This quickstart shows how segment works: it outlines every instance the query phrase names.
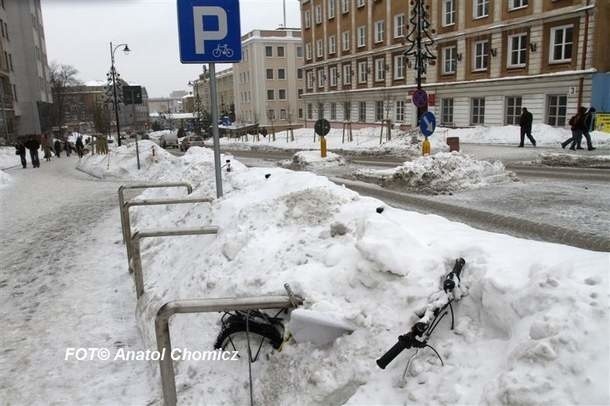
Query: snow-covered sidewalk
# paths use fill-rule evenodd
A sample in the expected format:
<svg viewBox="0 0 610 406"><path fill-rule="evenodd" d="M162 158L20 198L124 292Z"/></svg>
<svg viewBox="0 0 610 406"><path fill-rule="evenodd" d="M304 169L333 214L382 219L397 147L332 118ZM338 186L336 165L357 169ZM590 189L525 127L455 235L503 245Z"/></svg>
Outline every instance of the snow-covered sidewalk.
<svg viewBox="0 0 610 406"><path fill-rule="evenodd" d="M17 169L9 171L15 182L0 191L0 232L2 239L0 246L0 312L2 323L2 345L0 357L0 403L12 405L75 404L115 405L120 404L145 404L152 400L146 364L141 362L64 361L67 347L97 347L142 349L134 321L135 296L132 281L126 269L116 201L117 184L98 181L73 169L78 159L60 158L49 163L43 162L40 169Z"/></svg>

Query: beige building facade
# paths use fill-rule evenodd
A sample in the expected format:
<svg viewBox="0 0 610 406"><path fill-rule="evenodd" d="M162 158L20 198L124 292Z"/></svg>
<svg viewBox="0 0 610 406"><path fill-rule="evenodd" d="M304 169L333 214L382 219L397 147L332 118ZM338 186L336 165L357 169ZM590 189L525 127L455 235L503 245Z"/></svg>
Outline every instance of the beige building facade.
<svg viewBox="0 0 610 406"><path fill-rule="evenodd" d="M610 1L600 0L427 0L434 41L432 49L437 57L434 65L428 67L423 86L430 96L430 110L437 114L437 121L446 126L503 125L516 123L522 107L526 107L533 113L535 121L563 127L579 105L588 106L598 99L596 93L610 91L595 85L610 70L610 10ZM322 117L339 122L346 120L371 125L389 119L398 124L415 125L416 111L411 102L410 94L415 87L415 71L403 54L406 48L405 35L411 12L409 2L398 0L300 0L305 52L305 98L306 119L313 120Z"/></svg>
<svg viewBox="0 0 610 406"><path fill-rule="evenodd" d="M242 123L257 123L261 125L283 125L301 121L304 116L302 97L304 90L304 82L302 69L304 53L300 29L281 28L276 30L253 30L242 37L242 61L233 65L234 100L236 120Z"/></svg>

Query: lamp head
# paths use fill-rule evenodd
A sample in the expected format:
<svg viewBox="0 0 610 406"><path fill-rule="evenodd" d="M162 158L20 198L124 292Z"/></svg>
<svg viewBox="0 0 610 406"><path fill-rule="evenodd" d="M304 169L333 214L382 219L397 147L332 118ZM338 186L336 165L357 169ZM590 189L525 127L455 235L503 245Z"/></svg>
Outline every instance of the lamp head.
<svg viewBox="0 0 610 406"><path fill-rule="evenodd" d="M131 51L128 45L126 44L124 48L123 47L123 51L126 55L130 55L129 54Z"/></svg>

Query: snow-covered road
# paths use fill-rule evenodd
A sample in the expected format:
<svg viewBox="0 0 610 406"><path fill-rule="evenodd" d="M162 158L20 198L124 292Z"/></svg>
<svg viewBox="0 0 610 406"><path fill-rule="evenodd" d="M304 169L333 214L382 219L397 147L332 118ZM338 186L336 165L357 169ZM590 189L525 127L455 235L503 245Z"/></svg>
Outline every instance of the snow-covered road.
<svg viewBox="0 0 610 406"><path fill-rule="evenodd" d="M125 254L121 243L116 193L118 183L102 182L74 170L77 158L61 158L48 163L43 162L40 169L14 169L7 172L15 178L15 183L0 191L0 308L2 324L2 343L0 351L0 399L2 404L123 404L127 401L145 404L151 400L146 362L64 361L66 347L97 347L141 349L134 318L135 298L132 281L125 269L118 266Z"/></svg>

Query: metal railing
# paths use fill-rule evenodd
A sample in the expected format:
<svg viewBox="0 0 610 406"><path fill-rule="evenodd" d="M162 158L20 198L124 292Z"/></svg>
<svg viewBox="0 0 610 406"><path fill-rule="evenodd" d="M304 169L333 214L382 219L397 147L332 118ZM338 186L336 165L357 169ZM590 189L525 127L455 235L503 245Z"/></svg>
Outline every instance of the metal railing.
<svg viewBox="0 0 610 406"><path fill-rule="evenodd" d="M160 372L164 402L164 406L175 406L177 402L175 376L171 354L172 352L169 321L174 314L221 312L278 309L290 308L303 304L303 298L296 296L261 296L259 297L229 298L206 299L173 301L165 304L158 310L155 320L155 330L158 352L165 355L159 359Z"/></svg>
<svg viewBox="0 0 610 406"><path fill-rule="evenodd" d="M118 190L119 202L119 208L120 212L121 222L123 237L123 243L126 243L130 236L130 234L126 233L125 222L125 216L126 218L124 203L125 205L124 191L130 189L166 188L175 187L186 187L188 194L192 194L192 184L185 182L174 182L170 183L142 183L130 185L124 185L120 186Z"/></svg>
<svg viewBox="0 0 610 406"><path fill-rule="evenodd" d="M129 245L132 251L131 256L129 259L129 266L132 271L133 269L136 289L136 295L138 299L144 294L144 285L142 265L140 243L143 238L158 237L181 236L190 235L203 235L218 234L218 227L214 226L205 227L178 229L161 229L145 231L137 231L131 236Z"/></svg>

